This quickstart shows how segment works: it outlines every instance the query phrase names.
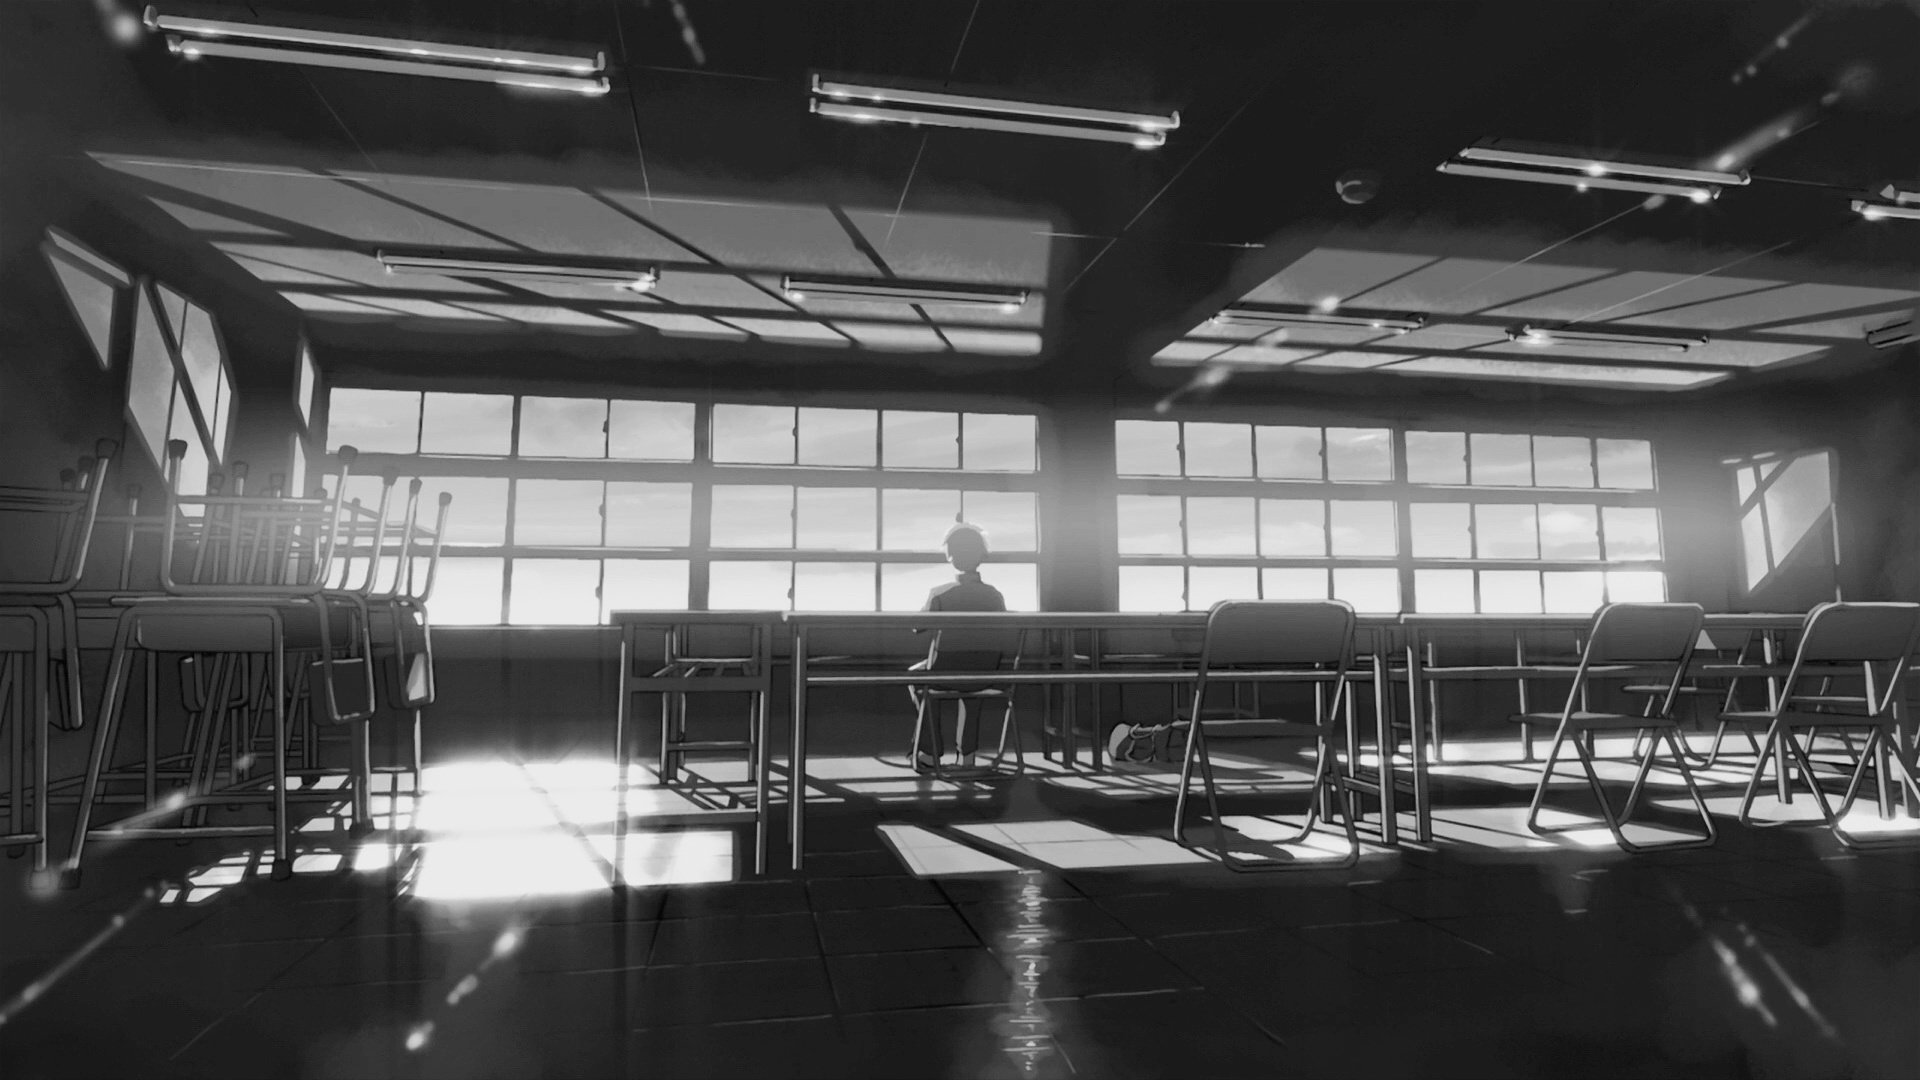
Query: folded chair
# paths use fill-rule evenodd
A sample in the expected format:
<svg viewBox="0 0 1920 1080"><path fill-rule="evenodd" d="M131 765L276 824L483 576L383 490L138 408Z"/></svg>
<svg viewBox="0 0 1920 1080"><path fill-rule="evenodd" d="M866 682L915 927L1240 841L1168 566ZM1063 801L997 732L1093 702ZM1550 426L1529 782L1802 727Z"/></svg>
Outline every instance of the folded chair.
<svg viewBox="0 0 1920 1080"><path fill-rule="evenodd" d="M0 487L0 629L0 755L6 759L4 824L0 824L0 844L14 857L32 849L36 876L48 868L49 745L53 727L53 702L56 680L63 686L69 717L77 717L80 697L77 629L72 593L81 575L96 524L105 474L116 444L102 440L92 457L82 459L86 471L62 470L60 490ZM65 656L64 672L56 672L55 656Z"/></svg>
<svg viewBox="0 0 1920 1080"><path fill-rule="evenodd" d="M1199 764L1215 838L1214 853L1225 866L1234 871L1316 869L1356 864L1360 851L1350 792L1339 780L1344 774L1336 749L1354 661L1354 610L1343 601L1223 601L1210 608L1190 705L1176 713L1174 728L1186 727L1187 736L1174 815L1173 839L1186 846L1185 814L1195 763ZM1313 738L1317 754L1304 827L1281 844L1296 844L1310 837L1322 815L1340 814L1348 849L1339 863L1322 860L1265 861L1244 859L1230 853L1205 732L1208 722L1231 721L1236 730L1257 728L1274 736ZM1312 721L1247 716L1240 708L1209 706L1208 691L1267 681L1313 684L1316 711Z"/></svg>
<svg viewBox="0 0 1920 1080"><path fill-rule="evenodd" d="M1004 764L1010 734L1015 757L1015 773L1024 772L1024 754L1015 717L1015 705L1012 687L942 686L930 684L921 688L909 758L917 772L943 778L957 768L941 764L944 753L936 753L933 766L925 766L918 762L922 736L931 722L934 747L941 749L940 729L942 706L950 702L956 704L956 741L960 725L983 722L987 705L1003 705L1001 733L992 764L973 769L958 767L968 773L997 770ZM936 633L923 669L938 672L987 673L997 671L1015 634L1008 631L969 629L947 629ZM969 716L969 705L979 710ZM1015 666L1019 667L1019 657L1016 653Z"/></svg>
<svg viewBox="0 0 1920 1080"><path fill-rule="evenodd" d="M1913 806L1920 806L1920 787L1900 745L1895 704L1903 701L1909 664L1920 639L1920 603L1829 602L1816 606L1806 616L1797 650L1774 706L1766 710L1722 712L1721 719L1749 727L1765 725L1766 733L1742 800L1738 820L1747 825L1767 769L1782 744L1799 767L1799 779L1813 795L1834 838L1850 850L1916 845L1920 835L1872 838L1853 835L1841 827L1841 819L1853 806L1869 769L1873 770L1880 818L1891 820L1890 779L1897 777ZM1867 732L1865 745L1860 749L1838 812L1832 807L1817 773L1812 755L1816 729Z"/></svg>
<svg viewBox="0 0 1920 1080"><path fill-rule="evenodd" d="M1716 841L1714 823L1688 767L1688 754L1678 739L1673 710L1705 617L1700 605L1680 603L1635 604L1623 603L1602 606L1593 618L1563 709L1558 713L1532 713L1512 718L1526 724L1555 723L1556 731L1526 816L1527 829L1541 836L1568 830L1543 828L1537 821L1564 747L1572 745L1610 833L1621 848L1634 853L1643 849L1626 838L1623 830L1637 808L1662 740L1672 752L1673 764L1690 794L1704 834L1680 842L1658 845L1663 851L1710 845ZM1653 736L1639 760L1635 778L1623 807L1616 813L1595 770L1592 736L1608 732L1630 733ZM1640 715L1590 710L1587 706L1589 689L1596 683L1618 680L1643 680L1658 677L1662 693Z"/></svg>

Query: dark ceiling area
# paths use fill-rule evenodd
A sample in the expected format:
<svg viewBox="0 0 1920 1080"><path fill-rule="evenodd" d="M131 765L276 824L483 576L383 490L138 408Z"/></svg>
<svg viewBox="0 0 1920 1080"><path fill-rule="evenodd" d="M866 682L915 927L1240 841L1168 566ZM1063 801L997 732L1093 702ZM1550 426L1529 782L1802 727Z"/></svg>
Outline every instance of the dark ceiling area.
<svg viewBox="0 0 1920 1080"><path fill-rule="evenodd" d="M9 169L75 188L175 254L172 267L231 287L225 322L297 318L326 362L387 372L593 379L754 378L765 372L920 372L931 378L1016 380L1041 392L1208 382L1332 394L1416 394L1496 385L1495 394L1711 394L1842 377L1899 361L1862 336L1920 305L1920 222L1862 220L1848 200L1920 174L1920 10L1912 3L1274 2L571 0L157 6L164 12L429 40L605 54L610 92L594 97L394 74L176 55L109 0L27 0L0 13ZM808 79L819 71L1135 111L1178 110L1179 125L1158 149L1000 132L843 123L808 113ZM1435 166L1489 136L1746 169L1752 181L1709 203L1446 175ZM514 257L636 259L660 267L657 290L608 301L602 289L384 273L375 252L405 246ZM1014 314L853 302L804 306L781 292L783 274L860 275L1028 288L1033 299ZM1713 335L1678 368L1584 350L1528 349L1501 330L1529 319ZM1236 302L1429 312L1429 326L1393 341L1327 331L1257 333L1208 321Z"/></svg>

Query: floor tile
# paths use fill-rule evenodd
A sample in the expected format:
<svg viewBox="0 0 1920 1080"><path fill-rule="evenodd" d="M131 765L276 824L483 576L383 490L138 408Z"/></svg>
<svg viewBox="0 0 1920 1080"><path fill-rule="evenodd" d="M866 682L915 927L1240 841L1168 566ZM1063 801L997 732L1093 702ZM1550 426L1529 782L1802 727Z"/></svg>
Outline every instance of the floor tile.
<svg viewBox="0 0 1920 1080"><path fill-rule="evenodd" d="M668 920L659 923L650 960L654 964L679 964L744 960L819 957L822 947L813 914L803 911L798 913L719 916Z"/></svg>
<svg viewBox="0 0 1920 1080"><path fill-rule="evenodd" d="M863 1012L947 1005L981 1004L1008 1000L1009 984L1008 974L991 952L983 948L970 948L832 956L825 959L840 1012Z"/></svg>
<svg viewBox="0 0 1920 1080"><path fill-rule="evenodd" d="M888 877L872 876L867 877L814 879L807 882L810 901L815 911L862 909L913 905L918 906L945 904L945 896L932 882L919 878L896 876Z"/></svg>
<svg viewBox="0 0 1920 1080"><path fill-rule="evenodd" d="M965 919L949 905L936 906L883 908L852 911L821 911L815 916L821 945L827 955L951 948L973 948L981 943Z"/></svg>
<svg viewBox="0 0 1920 1080"><path fill-rule="evenodd" d="M1429 924L1416 921L1303 928L1297 932L1301 938L1345 962L1363 974L1372 975L1441 969L1447 970L1485 966L1494 962L1489 952Z"/></svg>

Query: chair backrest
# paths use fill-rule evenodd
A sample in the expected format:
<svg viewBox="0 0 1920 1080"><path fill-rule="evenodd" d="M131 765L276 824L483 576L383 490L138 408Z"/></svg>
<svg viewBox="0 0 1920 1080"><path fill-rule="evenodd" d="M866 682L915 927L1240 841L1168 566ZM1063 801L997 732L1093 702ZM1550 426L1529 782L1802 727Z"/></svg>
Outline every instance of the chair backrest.
<svg viewBox="0 0 1920 1080"><path fill-rule="evenodd" d="M1355 615L1350 605L1336 601L1221 601L1209 610L1205 639L1202 648L1202 670L1241 666L1345 665L1351 657Z"/></svg>
<svg viewBox="0 0 1920 1080"><path fill-rule="evenodd" d="M1887 662L1905 658L1914 651L1916 633L1920 631L1920 604L1889 602L1827 602L1810 610L1803 628L1798 656L1802 661L1820 663Z"/></svg>
<svg viewBox="0 0 1920 1080"><path fill-rule="evenodd" d="M43 595L70 593L78 583L86 563L96 523L108 464L117 446L112 440L99 440L92 456L81 458L82 471L62 470L59 490L0 488L0 589L0 593Z"/></svg>
<svg viewBox="0 0 1920 1080"><path fill-rule="evenodd" d="M1700 605L1691 603L1617 603L1603 606L1596 614L1590 628L1585 660L1590 665L1650 663L1676 663L1686 660L1696 646L1702 630L1704 611Z"/></svg>
<svg viewBox="0 0 1920 1080"><path fill-rule="evenodd" d="M1011 629L949 629L940 630L935 636L928 653L929 670L944 671L994 671L1000 667L1003 657L1017 651L1019 631Z"/></svg>

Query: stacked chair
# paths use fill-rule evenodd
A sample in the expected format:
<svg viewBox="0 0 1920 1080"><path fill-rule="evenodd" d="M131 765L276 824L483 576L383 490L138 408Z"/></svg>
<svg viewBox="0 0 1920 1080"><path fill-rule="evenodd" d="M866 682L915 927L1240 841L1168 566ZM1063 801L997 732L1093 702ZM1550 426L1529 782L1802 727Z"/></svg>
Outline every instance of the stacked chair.
<svg viewBox="0 0 1920 1080"><path fill-rule="evenodd" d="M73 594L87 560L114 442L102 440L78 470L63 470L60 489L0 488L0 631L0 754L7 763L0 842L12 857L33 851L35 875L45 874L48 866L49 748L56 719L52 701L60 684L64 707L58 711L61 727L77 727L80 701L77 616Z"/></svg>
<svg viewBox="0 0 1920 1080"><path fill-rule="evenodd" d="M376 510L341 501L357 452L343 446L333 495L284 496L276 476L262 493L246 492L244 466L235 466L231 492L216 473L203 496L182 494L176 489L185 443L169 446L167 493L158 516L142 516L135 491L126 517L110 519L78 594L109 653L86 772L78 781L78 814L61 884L76 886L88 841L265 835L273 838L271 873L276 880L291 874L290 803L335 802L350 794L356 830L371 827L367 723L376 709L376 661L427 654L423 604L438 553L438 532L417 527L417 481L396 541L389 537L390 476ZM178 750L158 745L157 676L162 656L177 656L181 699L189 714ZM134 660L144 659L145 745L138 768L114 767ZM345 730L354 753L343 785L318 782L322 731ZM209 824L214 809L267 805L269 820ZM134 804L134 813L97 825L96 811L113 804ZM422 574L414 571L416 545L431 545ZM420 694L389 694L387 700L424 704ZM430 698L431 675L400 682L425 683Z"/></svg>

